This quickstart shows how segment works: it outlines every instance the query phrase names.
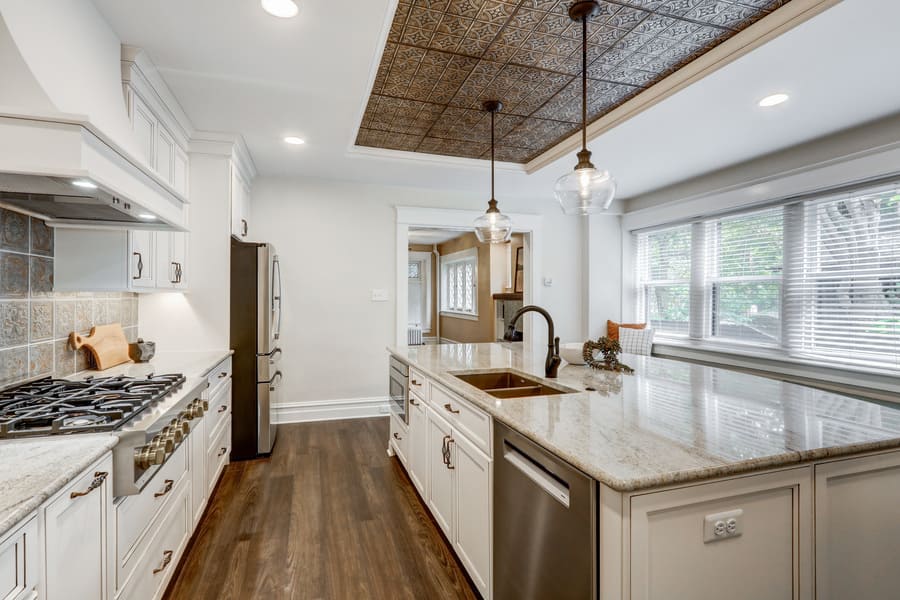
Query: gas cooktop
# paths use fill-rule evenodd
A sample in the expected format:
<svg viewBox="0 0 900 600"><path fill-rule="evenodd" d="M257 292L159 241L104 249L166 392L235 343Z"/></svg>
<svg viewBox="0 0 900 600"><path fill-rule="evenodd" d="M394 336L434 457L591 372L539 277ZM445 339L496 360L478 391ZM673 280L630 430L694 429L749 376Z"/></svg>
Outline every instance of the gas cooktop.
<svg viewBox="0 0 900 600"><path fill-rule="evenodd" d="M90 377L81 381L47 377L9 388L0 392L0 439L44 435L113 431L118 430L153 403L165 397L183 385L186 379L182 374L152 375L145 377Z"/></svg>

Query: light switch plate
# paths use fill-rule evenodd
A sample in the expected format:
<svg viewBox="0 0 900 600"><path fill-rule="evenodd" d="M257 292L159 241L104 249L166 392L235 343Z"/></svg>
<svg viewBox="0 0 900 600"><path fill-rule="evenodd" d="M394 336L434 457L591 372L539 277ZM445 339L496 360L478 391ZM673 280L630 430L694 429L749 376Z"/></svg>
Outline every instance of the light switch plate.
<svg viewBox="0 0 900 600"><path fill-rule="evenodd" d="M743 512L740 508L735 510L708 515L704 518L704 543L708 543L736 537L742 535L743 529Z"/></svg>
<svg viewBox="0 0 900 600"><path fill-rule="evenodd" d="M372 289L371 294L371 300L374 302L386 302L388 299L388 295L387 290L383 289Z"/></svg>

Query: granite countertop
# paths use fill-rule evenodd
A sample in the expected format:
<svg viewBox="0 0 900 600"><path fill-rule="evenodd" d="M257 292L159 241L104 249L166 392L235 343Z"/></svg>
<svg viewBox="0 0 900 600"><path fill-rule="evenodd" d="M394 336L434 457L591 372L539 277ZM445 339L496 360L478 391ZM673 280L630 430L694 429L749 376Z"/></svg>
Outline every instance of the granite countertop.
<svg viewBox="0 0 900 600"><path fill-rule="evenodd" d="M0 441L0 537L41 505L45 501L118 442L118 437L113 433L39 437ZM181 373L187 378L185 384L165 401L127 425L126 429L140 423L144 419L150 419L204 383L209 372L234 352L230 350L195 352L159 352L149 363L128 363L102 371L83 371L71 378L80 379L91 376L103 377L123 375L137 377L150 374Z"/></svg>
<svg viewBox="0 0 900 600"><path fill-rule="evenodd" d="M528 349L521 343L457 344L388 348L391 353L598 480L618 491L634 491L678 483L708 479L835 456L900 447L900 409L794 384L723 369L646 356L622 355L621 361L635 369L633 376L594 370L584 366L564 365L557 380L543 380L546 347ZM450 375L477 371L505 368L573 390L571 394L500 400Z"/></svg>
<svg viewBox="0 0 900 600"><path fill-rule="evenodd" d="M89 466L117 444L118 438L112 434L91 434L85 435L32 438L16 440L7 440L0 442L0 463L3 467L0 471L0 538L70 481L76 478Z"/></svg>

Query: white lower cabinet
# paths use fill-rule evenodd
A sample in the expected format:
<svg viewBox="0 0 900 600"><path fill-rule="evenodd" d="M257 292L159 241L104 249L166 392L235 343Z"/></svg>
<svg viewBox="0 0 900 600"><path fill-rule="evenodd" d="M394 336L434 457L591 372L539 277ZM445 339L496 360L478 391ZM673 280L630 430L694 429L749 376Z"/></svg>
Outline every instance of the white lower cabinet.
<svg viewBox="0 0 900 600"><path fill-rule="evenodd" d="M408 443L408 427L397 415L392 414L390 418L390 446L402 464L408 469L407 453Z"/></svg>
<svg viewBox="0 0 900 600"><path fill-rule="evenodd" d="M449 442L452 437L451 426L432 409L428 407L427 411L428 433L428 450L427 455L429 479L427 501L427 506L438 524L448 539L453 539L455 486L455 478L454 469L449 460Z"/></svg>
<svg viewBox="0 0 900 600"><path fill-rule="evenodd" d="M900 553L900 453L885 454L842 460L815 465L815 493L816 597L820 600L877 600L900 597L900 569L896 566Z"/></svg>
<svg viewBox="0 0 900 600"><path fill-rule="evenodd" d="M0 541L0 598L7 600L31 600L37 597L40 578L40 562L38 556L39 543L38 528L38 520L37 516L32 516L25 523L6 535Z"/></svg>
<svg viewBox="0 0 900 600"><path fill-rule="evenodd" d="M484 597L489 596L492 537L492 522L491 518L492 494L491 484L492 478L492 461L465 437L453 433L450 460L455 472L455 503L457 516L452 545L476 586Z"/></svg>
<svg viewBox="0 0 900 600"><path fill-rule="evenodd" d="M414 486L424 500L428 495L427 481L428 467L428 425L425 405L422 400L410 397L409 414L407 471Z"/></svg>
<svg viewBox="0 0 900 600"><path fill-rule="evenodd" d="M631 528L630 597L634 600L681 598L696 600L738 599L812 599L812 504L810 468L805 467L664 491L631 496ZM725 522L734 517L741 534L733 537L708 535L705 523Z"/></svg>
<svg viewBox="0 0 900 600"><path fill-rule="evenodd" d="M107 561L109 544L108 535L108 521L112 498L112 456L108 454L104 458L56 495L43 509L44 529L44 596L47 600L66 599L108 599Z"/></svg>
<svg viewBox="0 0 900 600"><path fill-rule="evenodd" d="M410 450L409 465L416 465L427 472L424 498L430 512L451 544L482 596L488 599L491 595L491 551L492 461L471 441L457 430L432 406L413 406L411 410L411 436L415 450ZM417 440L418 430L424 425L423 440ZM425 451L419 451L416 443L421 443ZM415 484L414 469L410 474ZM421 426L419 419L425 419Z"/></svg>

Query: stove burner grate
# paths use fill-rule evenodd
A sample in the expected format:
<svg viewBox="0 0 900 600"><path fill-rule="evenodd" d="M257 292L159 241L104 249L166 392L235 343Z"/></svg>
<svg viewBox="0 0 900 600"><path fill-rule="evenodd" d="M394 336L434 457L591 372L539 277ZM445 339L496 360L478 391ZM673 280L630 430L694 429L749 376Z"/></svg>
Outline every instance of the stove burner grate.
<svg viewBox="0 0 900 600"><path fill-rule="evenodd" d="M90 377L82 381L73 381L48 377L0 391L0 438L7 438L43 435L110 431L118 429L155 402L165 397L183 385L185 378L181 374L163 375L152 375L142 378L122 376L96 378Z"/></svg>

